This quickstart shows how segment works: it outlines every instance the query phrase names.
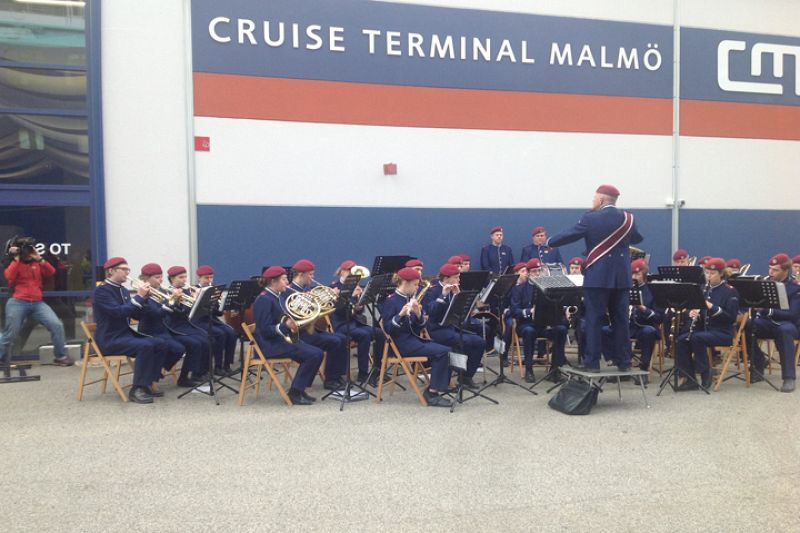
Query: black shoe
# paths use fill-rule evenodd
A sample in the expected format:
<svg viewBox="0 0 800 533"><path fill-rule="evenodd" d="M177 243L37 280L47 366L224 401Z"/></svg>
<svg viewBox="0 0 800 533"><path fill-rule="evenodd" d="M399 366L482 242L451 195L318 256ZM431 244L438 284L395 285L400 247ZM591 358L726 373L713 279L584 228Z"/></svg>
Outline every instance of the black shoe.
<svg viewBox="0 0 800 533"><path fill-rule="evenodd" d="M795 383L795 379L784 379L782 385L780 389L780 392L786 393L790 393L794 391L796 387Z"/></svg>
<svg viewBox="0 0 800 533"><path fill-rule="evenodd" d="M133 387L129 394L129 400L134 403L143 404L148 404L153 403L153 396L143 387Z"/></svg>
<svg viewBox="0 0 800 533"><path fill-rule="evenodd" d="M699 387L697 383L693 381L687 379L684 383L680 384L675 391L681 392L688 391L692 391L699 390Z"/></svg>
<svg viewBox="0 0 800 533"><path fill-rule="evenodd" d="M228 372L222 367L215 366L214 369L214 375L219 376L226 376Z"/></svg>
<svg viewBox="0 0 800 533"><path fill-rule="evenodd" d="M643 382L644 386L649 384L649 378L646 374L642 376L633 376L633 381L635 385L640 386Z"/></svg>
<svg viewBox="0 0 800 533"><path fill-rule="evenodd" d="M599 368L591 367L580 366L576 369L582 372L591 373L600 373L601 371Z"/></svg>
<svg viewBox="0 0 800 533"><path fill-rule="evenodd" d="M204 383L209 381L210 380L208 371L200 374L193 373L189 379L190 379L199 383Z"/></svg>
<svg viewBox="0 0 800 533"><path fill-rule="evenodd" d="M337 390L341 389L343 384L341 383L339 379L330 379L325 381L323 385L323 386L325 390Z"/></svg>
<svg viewBox="0 0 800 533"><path fill-rule="evenodd" d="M358 374L356 382L360 384L367 380L369 376L369 372L361 372L361 370Z"/></svg>
<svg viewBox="0 0 800 533"><path fill-rule="evenodd" d="M426 389L423 394L429 406L438 407L451 407L451 401L444 397L440 395L433 393Z"/></svg>
<svg viewBox="0 0 800 533"><path fill-rule="evenodd" d="M310 395L303 391L301 394L303 398L309 401L314 402L318 399L317 398Z"/></svg>
<svg viewBox="0 0 800 533"><path fill-rule="evenodd" d="M288 395L294 406L295 405L312 405L314 402L304 397L300 391L290 390L288 393Z"/></svg>
<svg viewBox="0 0 800 533"><path fill-rule="evenodd" d="M147 389L148 391L154 398L159 397L164 397L164 392L160 390L156 390L151 387Z"/></svg>
<svg viewBox="0 0 800 533"><path fill-rule="evenodd" d="M177 382L178 387L188 388L192 388L207 382L205 381L201 381L194 378L185 377L183 378L179 378Z"/></svg>
<svg viewBox="0 0 800 533"><path fill-rule="evenodd" d="M762 370L756 369L751 369L750 374L750 383L757 383L763 381L764 381L763 372L763 368Z"/></svg>
<svg viewBox="0 0 800 533"><path fill-rule="evenodd" d="M532 369L531 368L527 368L525 372L524 381L527 383L535 383L536 380Z"/></svg>
<svg viewBox="0 0 800 533"><path fill-rule="evenodd" d="M565 379L559 369L551 369L547 376L547 381L554 383L559 383Z"/></svg>
<svg viewBox="0 0 800 533"><path fill-rule="evenodd" d="M470 390L479 390L480 387L473 381L472 377L463 376L463 384L464 388L466 388Z"/></svg>

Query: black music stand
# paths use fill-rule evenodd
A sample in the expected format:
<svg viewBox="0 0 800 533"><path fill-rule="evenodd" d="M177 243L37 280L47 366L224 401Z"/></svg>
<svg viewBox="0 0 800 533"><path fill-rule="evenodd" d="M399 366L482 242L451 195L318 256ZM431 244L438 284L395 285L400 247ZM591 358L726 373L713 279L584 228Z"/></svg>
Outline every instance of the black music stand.
<svg viewBox="0 0 800 533"><path fill-rule="evenodd" d="M488 271L471 271L469 272L462 272L459 276L459 287L461 291L479 291L486 286L492 274Z"/></svg>
<svg viewBox="0 0 800 533"><path fill-rule="evenodd" d="M706 284L702 266L659 266L658 271L657 280L654 276L653 280L682 282L683 283L692 283L702 285Z"/></svg>
<svg viewBox="0 0 800 533"><path fill-rule="evenodd" d="M359 275L349 275L344 281L339 288L339 292L335 308L338 310L344 309L346 314L346 322L347 326L345 334L346 336L347 368L345 376L346 385L344 389L336 389L329 392L322 397L322 401L331 396L336 400L340 401L340 412L343 411L345 403L366 400L373 394L363 388L362 384L353 384L351 378L351 360L350 345L351 341L350 330L352 318L351 310L352 306L350 300L354 290L362 277ZM359 392L352 394L352 387L357 388Z"/></svg>
<svg viewBox="0 0 800 533"><path fill-rule="evenodd" d="M659 396L668 383L675 392L678 387L679 374L697 385L705 394L711 394L708 390L698 383L694 375L690 375L678 366L677 353L678 338L681 333L682 311L692 309L706 309L706 301L700 285L689 282L663 281L649 283L653 296L655 305L664 309L672 308L674 313L672 329L674 333L670 348L673 358L673 366L661 382L657 396ZM693 268L691 267L665 267L669 268ZM672 377L673 382L669 382Z"/></svg>
<svg viewBox="0 0 800 533"><path fill-rule="evenodd" d="M503 300L516 282L519 277L515 274L501 276L492 281L486 292L482 295L481 299L484 303L493 298L497 303L497 308L501 309ZM482 387L479 391L481 393L489 387L507 383L518 387L534 395L538 395L535 391L531 390L507 377L505 373L505 363L508 353L509 346L508 343L500 356L500 362L499 371L496 378ZM503 320L501 315L500 320Z"/></svg>
<svg viewBox="0 0 800 533"><path fill-rule="evenodd" d="M727 281L738 291L740 304L748 308L749 319L753 328L751 332L748 353L751 358L757 346L757 339L754 322L755 314L755 309L781 309L785 310L789 308L788 299L784 283L770 280L763 280L740 278L732 278ZM750 359L750 372L755 374L777 391L778 387L766 378L761 371L757 370Z"/></svg>
<svg viewBox="0 0 800 533"><path fill-rule="evenodd" d="M202 383L184 392L177 397L180 399L194 391L213 397L217 406L219 401L214 384L216 383L220 384L220 388L225 387L235 392L236 390L223 383L214 376L214 340L211 331L212 320L214 315L214 311L219 308L219 303L224 285L202 287L198 292L188 318L189 322L201 317L209 317L206 330L209 347L209 369L208 380L209 392L200 390Z"/></svg>
<svg viewBox="0 0 800 533"><path fill-rule="evenodd" d="M416 258L406 255L399 255L393 256L387 255L385 256L376 256L373 265L371 273L373 277L383 274L392 274L403 268L406 262Z"/></svg>
<svg viewBox="0 0 800 533"><path fill-rule="evenodd" d="M371 318L372 330L372 338L371 342L373 351L373 363L366 380L367 385L377 387L376 376L379 376L380 370L380 362L379 355L375 347L378 324L377 311L377 307L385 295L387 285L391 285L391 280L394 273L384 273L377 275L373 275L364 289L357 305L363 305L368 312ZM396 385L404 390L406 389L400 384Z"/></svg>
<svg viewBox="0 0 800 533"><path fill-rule="evenodd" d="M223 311L236 312L242 317L242 327L244 327L244 312L251 306L261 290L257 280L251 279L247 280L235 280L230 283L226 293L222 308ZM240 358L240 369L229 372L225 377L230 377L242 373L244 366L244 348L245 336L243 332L239 332Z"/></svg>
<svg viewBox="0 0 800 533"><path fill-rule="evenodd" d="M461 353L450 353L451 366L456 368L458 376L458 386L450 409L451 413L454 411L456 403L462 403L477 397L481 397L497 405L497 401L483 394L482 389L478 391L468 391L473 395L465 399L463 398L463 379L466 366L464 351L463 330L465 323L469 317L479 292L477 289L471 291L461 291L452 298L444 317L440 323L441 326L453 326L458 329L459 337L458 345Z"/></svg>

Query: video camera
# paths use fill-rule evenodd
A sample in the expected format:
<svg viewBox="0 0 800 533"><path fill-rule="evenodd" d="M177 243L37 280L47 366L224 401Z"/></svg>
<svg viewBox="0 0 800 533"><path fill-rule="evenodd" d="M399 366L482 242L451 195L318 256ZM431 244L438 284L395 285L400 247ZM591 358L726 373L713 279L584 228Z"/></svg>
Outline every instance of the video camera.
<svg viewBox="0 0 800 533"><path fill-rule="evenodd" d="M15 235L6 242L5 249L6 255L12 258L19 256L21 261L29 261L32 254L34 253L37 242L33 237Z"/></svg>

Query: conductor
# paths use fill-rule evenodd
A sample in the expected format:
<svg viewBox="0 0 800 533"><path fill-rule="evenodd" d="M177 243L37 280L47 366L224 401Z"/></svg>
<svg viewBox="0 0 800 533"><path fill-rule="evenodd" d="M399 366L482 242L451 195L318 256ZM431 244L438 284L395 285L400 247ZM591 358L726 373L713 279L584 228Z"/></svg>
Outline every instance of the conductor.
<svg viewBox="0 0 800 533"><path fill-rule="evenodd" d="M584 294L586 346L583 363L585 370L592 372L599 372L602 343L602 319L608 311L613 333L613 347L620 370L630 370L631 358L629 346L629 291L631 287L631 272L629 246L643 240L636 227L633 214L616 208L616 201L620 194L619 190L611 185L601 185L594 194L591 211L584 214L575 226L548 239L545 246L558 247L584 239L588 253L584 267Z"/></svg>

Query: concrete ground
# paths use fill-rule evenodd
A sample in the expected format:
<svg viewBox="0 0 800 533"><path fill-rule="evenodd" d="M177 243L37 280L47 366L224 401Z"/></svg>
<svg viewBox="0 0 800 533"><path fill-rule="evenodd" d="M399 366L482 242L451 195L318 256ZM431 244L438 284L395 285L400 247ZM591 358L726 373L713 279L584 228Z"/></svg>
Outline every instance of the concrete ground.
<svg viewBox="0 0 800 533"><path fill-rule="evenodd" d="M612 387L602 394L590 416L569 417L549 409L543 389L537 397L507 384L487 392L501 404L472 400L450 414L448 410L421 407L412 393L400 391L379 405L372 401L349 404L342 413L336 401L287 409L274 390L240 408L233 394L223 391L218 408L210 397L194 394L178 401L176 387L165 385L166 397L149 406L122 403L114 393L90 389L81 403L75 400L79 368L37 367L41 382L0 385L0 496L3 531L420 531L800 531L800 393L780 394L760 383L749 389L736 380L710 396L697 392L675 394L669 388L658 398L653 384L647 391L652 408L645 409L639 389L626 382L621 403ZM319 384L310 392L320 396Z"/></svg>

